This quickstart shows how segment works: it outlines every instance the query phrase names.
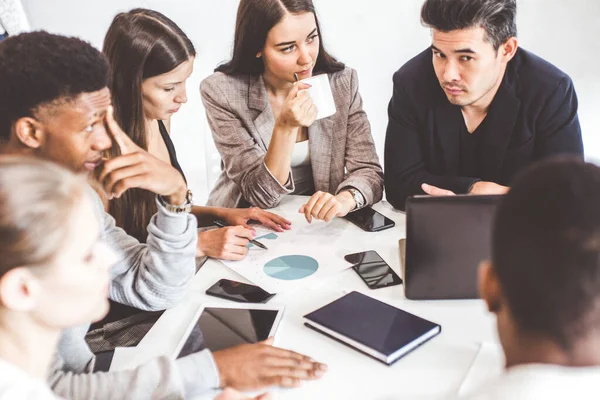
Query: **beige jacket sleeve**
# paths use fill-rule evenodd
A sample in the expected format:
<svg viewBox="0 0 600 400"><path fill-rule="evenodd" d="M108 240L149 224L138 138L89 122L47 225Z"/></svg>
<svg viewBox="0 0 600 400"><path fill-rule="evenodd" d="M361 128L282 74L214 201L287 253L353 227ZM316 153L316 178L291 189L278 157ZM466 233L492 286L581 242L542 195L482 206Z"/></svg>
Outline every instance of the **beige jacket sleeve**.
<svg viewBox="0 0 600 400"><path fill-rule="evenodd" d="M215 144L221 156L226 175L237 185L242 195L250 204L262 208L271 208L276 206L286 194L292 193L294 189L293 180L290 174L287 185L281 185L277 179L273 176L264 163L266 152L256 141L245 126L243 120L234 113L227 96L212 80L204 80L201 85L201 95Z"/></svg>
<svg viewBox="0 0 600 400"><path fill-rule="evenodd" d="M371 205L381 201L383 193L383 171L380 165L371 133L370 124L362 105L362 99L359 93L358 77L356 71L352 70L350 85L352 98L348 112L347 131L347 139L345 149L345 162L346 174L344 179L337 187L336 194L345 188L352 187L358 189L365 199L366 205Z"/></svg>

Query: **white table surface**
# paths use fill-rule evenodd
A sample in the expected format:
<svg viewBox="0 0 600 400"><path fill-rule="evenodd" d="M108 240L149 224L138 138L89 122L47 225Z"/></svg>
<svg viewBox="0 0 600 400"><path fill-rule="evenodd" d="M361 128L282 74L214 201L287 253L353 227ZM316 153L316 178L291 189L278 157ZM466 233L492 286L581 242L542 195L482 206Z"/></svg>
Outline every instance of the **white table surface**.
<svg viewBox="0 0 600 400"><path fill-rule="evenodd" d="M427 398L457 394L474 362L482 343L497 343L495 322L481 300L411 301L404 297L403 285L373 290L368 289L354 271L349 269L313 287L293 293L281 293L272 298L268 304L285 306L285 313L276 336L275 345L305 354L328 365L329 371L319 380L304 383L301 388L290 390L277 390L274 397L282 399L410 399ZM302 316L353 290L356 290L442 325L442 333L391 366L387 366L304 326ZM132 366L159 354L171 354L202 303L220 304L232 302L205 295L205 291L219 279L224 278L248 282L216 259L207 261L194 278L183 302L176 307L166 311L137 348L128 352L127 357ZM338 220L335 224L344 226L343 241L333 240L332 249L337 255L375 249L401 277L401 270L398 240L405 237L405 214L380 201L374 208L395 221L395 228L375 233L365 232L344 220ZM291 220L293 230L306 225L304 217L296 212L307 198L302 196L288 196L274 211ZM323 224L325 233L327 228L321 221L312 224Z"/></svg>

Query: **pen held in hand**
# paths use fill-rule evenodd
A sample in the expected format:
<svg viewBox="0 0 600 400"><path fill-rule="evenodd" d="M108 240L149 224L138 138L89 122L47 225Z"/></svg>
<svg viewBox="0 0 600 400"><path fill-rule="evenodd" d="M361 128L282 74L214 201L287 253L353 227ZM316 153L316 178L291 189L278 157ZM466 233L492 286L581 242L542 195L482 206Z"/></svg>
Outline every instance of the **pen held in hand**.
<svg viewBox="0 0 600 400"><path fill-rule="evenodd" d="M263 249L268 250L268 248L263 244L253 239L250 239L249 242L254 245L258 247ZM220 221L216 220L215 219L214 224L217 226L221 228L223 228L227 226L227 225Z"/></svg>

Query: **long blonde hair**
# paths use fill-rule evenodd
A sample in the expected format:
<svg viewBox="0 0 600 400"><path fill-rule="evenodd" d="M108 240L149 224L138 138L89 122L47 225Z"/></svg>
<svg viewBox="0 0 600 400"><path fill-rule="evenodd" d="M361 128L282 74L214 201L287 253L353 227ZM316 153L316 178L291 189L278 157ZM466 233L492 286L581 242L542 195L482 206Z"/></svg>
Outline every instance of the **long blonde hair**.
<svg viewBox="0 0 600 400"><path fill-rule="evenodd" d="M8 155L1 155L0 160L0 277L13 268L25 266L41 266L50 262L63 245L66 239L69 226L68 221L76 205L85 193L86 178L75 174L56 164L31 157Z"/></svg>

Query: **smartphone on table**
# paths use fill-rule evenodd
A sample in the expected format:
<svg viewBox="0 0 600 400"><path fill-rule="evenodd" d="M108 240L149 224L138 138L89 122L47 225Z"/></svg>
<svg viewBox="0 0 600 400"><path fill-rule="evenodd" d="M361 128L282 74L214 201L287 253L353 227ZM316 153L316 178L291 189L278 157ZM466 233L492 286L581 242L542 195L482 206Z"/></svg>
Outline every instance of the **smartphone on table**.
<svg viewBox="0 0 600 400"><path fill-rule="evenodd" d="M402 284L404 282L381 257L376 251L371 250L367 251L345 255L345 260L353 264L353 269L361 278L370 289L375 289Z"/></svg>
<svg viewBox="0 0 600 400"><path fill-rule="evenodd" d="M230 280L228 279L221 279L208 289L205 294L217 297L238 302L251 303L265 303L276 294L267 293L264 289L257 286Z"/></svg>
<svg viewBox="0 0 600 400"><path fill-rule="evenodd" d="M390 228L395 226L394 221L371 208L372 207L365 207L346 215L345 218L362 229L369 232L376 232Z"/></svg>

